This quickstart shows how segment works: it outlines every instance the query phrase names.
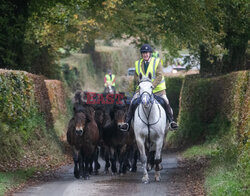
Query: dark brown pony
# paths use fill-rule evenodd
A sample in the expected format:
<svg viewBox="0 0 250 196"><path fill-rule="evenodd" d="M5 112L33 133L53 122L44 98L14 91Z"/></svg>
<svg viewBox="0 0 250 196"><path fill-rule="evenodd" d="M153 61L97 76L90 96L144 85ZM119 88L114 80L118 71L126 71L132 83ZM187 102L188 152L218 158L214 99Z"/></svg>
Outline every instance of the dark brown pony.
<svg viewBox="0 0 250 196"><path fill-rule="evenodd" d="M129 142L130 137L130 133L128 132L122 132L120 129L121 124L124 123L125 118L126 114L126 107L123 105L114 105L112 110L110 112L110 118L105 124L102 129L102 138L104 145L104 151L103 156L105 160L106 164L105 165L105 170L107 173L110 166L110 162L111 164L111 169L113 173L117 173L116 162L118 159L119 163L119 173L125 173L127 169L127 165L128 153L127 149Z"/></svg>
<svg viewBox="0 0 250 196"><path fill-rule="evenodd" d="M78 91L75 96L74 115L72 119L70 120L67 133L67 139L68 143L72 146L73 150L73 158L75 166L74 167L74 175L77 179L82 175L85 179L89 177L89 172L91 172L92 165L93 161L97 160L98 156L97 151L97 145L99 141L99 131L96 123L94 117L95 113L92 107L84 104L79 98L80 96ZM95 163L95 172L100 168Z"/></svg>
<svg viewBox="0 0 250 196"><path fill-rule="evenodd" d="M69 122L67 134L67 139L68 143L72 146L73 153L74 167L74 176L77 178L79 178L83 171L83 158L81 153L81 149L83 146L83 144L84 140L83 135L86 130L86 126L88 119L87 121L86 116L84 113L80 112L77 113L76 112L74 116Z"/></svg>

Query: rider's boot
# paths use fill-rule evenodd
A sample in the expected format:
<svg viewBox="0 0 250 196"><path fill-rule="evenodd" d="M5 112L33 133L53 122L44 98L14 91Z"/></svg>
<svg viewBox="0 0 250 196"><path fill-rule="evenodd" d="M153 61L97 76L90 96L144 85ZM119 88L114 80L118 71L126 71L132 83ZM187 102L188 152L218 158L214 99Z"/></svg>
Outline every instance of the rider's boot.
<svg viewBox="0 0 250 196"><path fill-rule="evenodd" d="M177 124L174 120L173 114L170 104L166 104L166 112L167 120L169 120L169 124L171 125L169 125L171 130L177 130L178 129L178 125Z"/></svg>

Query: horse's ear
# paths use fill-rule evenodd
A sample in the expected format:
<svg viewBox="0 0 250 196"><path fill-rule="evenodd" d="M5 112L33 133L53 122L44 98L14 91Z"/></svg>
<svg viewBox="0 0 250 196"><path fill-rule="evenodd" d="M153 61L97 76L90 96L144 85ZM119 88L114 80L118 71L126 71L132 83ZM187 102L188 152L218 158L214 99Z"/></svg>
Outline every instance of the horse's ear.
<svg viewBox="0 0 250 196"><path fill-rule="evenodd" d="M143 78L141 71L139 74L139 80L142 80L142 76Z"/></svg>
<svg viewBox="0 0 250 196"><path fill-rule="evenodd" d="M152 80L152 76L151 72L149 72L148 77L151 81Z"/></svg>

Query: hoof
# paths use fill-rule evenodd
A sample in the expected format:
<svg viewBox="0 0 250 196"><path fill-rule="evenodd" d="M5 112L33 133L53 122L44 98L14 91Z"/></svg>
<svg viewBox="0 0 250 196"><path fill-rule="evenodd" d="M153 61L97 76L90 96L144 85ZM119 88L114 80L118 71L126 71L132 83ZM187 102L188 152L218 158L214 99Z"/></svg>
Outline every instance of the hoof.
<svg viewBox="0 0 250 196"><path fill-rule="evenodd" d="M107 174L110 172L108 170L103 170L105 171L102 173Z"/></svg>
<svg viewBox="0 0 250 196"><path fill-rule="evenodd" d="M84 175L84 180L89 180L90 178L89 174L88 176L87 174L85 177Z"/></svg>
<svg viewBox="0 0 250 196"><path fill-rule="evenodd" d="M158 182L162 181L161 180L160 177L155 177L155 181Z"/></svg>
<svg viewBox="0 0 250 196"><path fill-rule="evenodd" d="M138 168L134 167L129 171L134 172L138 171L137 170L137 169Z"/></svg>
<svg viewBox="0 0 250 196"><path fill-rule="evenodd" d="M149 184L150 183L149 180L144 182L142 183L144 184Z"/></svg>
<svg viewBox="0 0 250 196"><path fill-rule="evenodd" d="M80 172L76 169L74 169L74 177L78 179L80 178Z"/></svg>
<svg viewBox="0 0 250 196"><path fill-rule="evenodd" d="M161 180L160 171L156 171L155 174L155 181L158 182Z"/></svg>
<svg viewBox="0 0 250 196"><path fill-rule="evenodd" d="M147 184L149 183L149 178L147 176L142 178L142 183Z"/></svg>
<svg viewBox="0 0 250 196"><path fill-rule="evenodd" d="M78 179L80 178L80 174L78 173L74 173L74 177Z"/></svg>
<svg viewBox="0 0 250 196"><path fill-rule="evenodd" d="M101 167L101 166L98 162L96 168L96 169L100 169Z"/></svg>

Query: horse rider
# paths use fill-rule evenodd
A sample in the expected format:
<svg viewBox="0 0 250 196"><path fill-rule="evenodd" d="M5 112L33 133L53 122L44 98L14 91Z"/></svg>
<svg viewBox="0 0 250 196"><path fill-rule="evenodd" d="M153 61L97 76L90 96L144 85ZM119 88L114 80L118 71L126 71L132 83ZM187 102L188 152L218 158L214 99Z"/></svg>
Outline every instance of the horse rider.
<svg viewBox="0 0 250 196"><path fill-rule="evenodd" d="M122 131L128 131L131 121L132 120L135 108L138 104L135 100L140 97L139 93L139 89L138 85L139 81L139 73L142 73L143 76L147 76L150 71L153 77L152 81L153 83L153 94L156 95L155 98L159 97L163 98L161 100L157 99L160 102L164 104L161 104L164 108L166 112L167 120L169 120L170 128L170 129L175 130L179 127L178 126L173 117L173 112L166 95L166 89L165 80L163 74L162 62L160 58L154 57L152 57L152 53L153 51L150 45L149 44L145 44L141 47L140 51L142 58L139 60L135 62L135 66L136 70L134 77L134 83L136 87L136 92L133 97L130 103L127 116L126 117L125 122L122 126Z"/></svg>
<svg viewBox="0 0 250 196"><path fill-rule="evenodd" d="M155 50L154 53L153 51L151 57L158 58L160 58L160 53L159 52ZM163 65L163 60L161 58L161 65Z"/></svg>
<svg viewBox="0 0 250 196"><path fill-rule="evenodd" d="M151 56L157 58L161 57L160 56L158 51L154 51Z"/></svg>
<svg viewBox="0 0 250 196"><path fill-rule="evenodd" d="M107 73L104 78L104 84L105 88L108 88L109 85L111 85L111 87L113 90L114 93L115 91L115 81L116 79L114 73L113 75L111 69L109 69L108 68Z"/></svg>

